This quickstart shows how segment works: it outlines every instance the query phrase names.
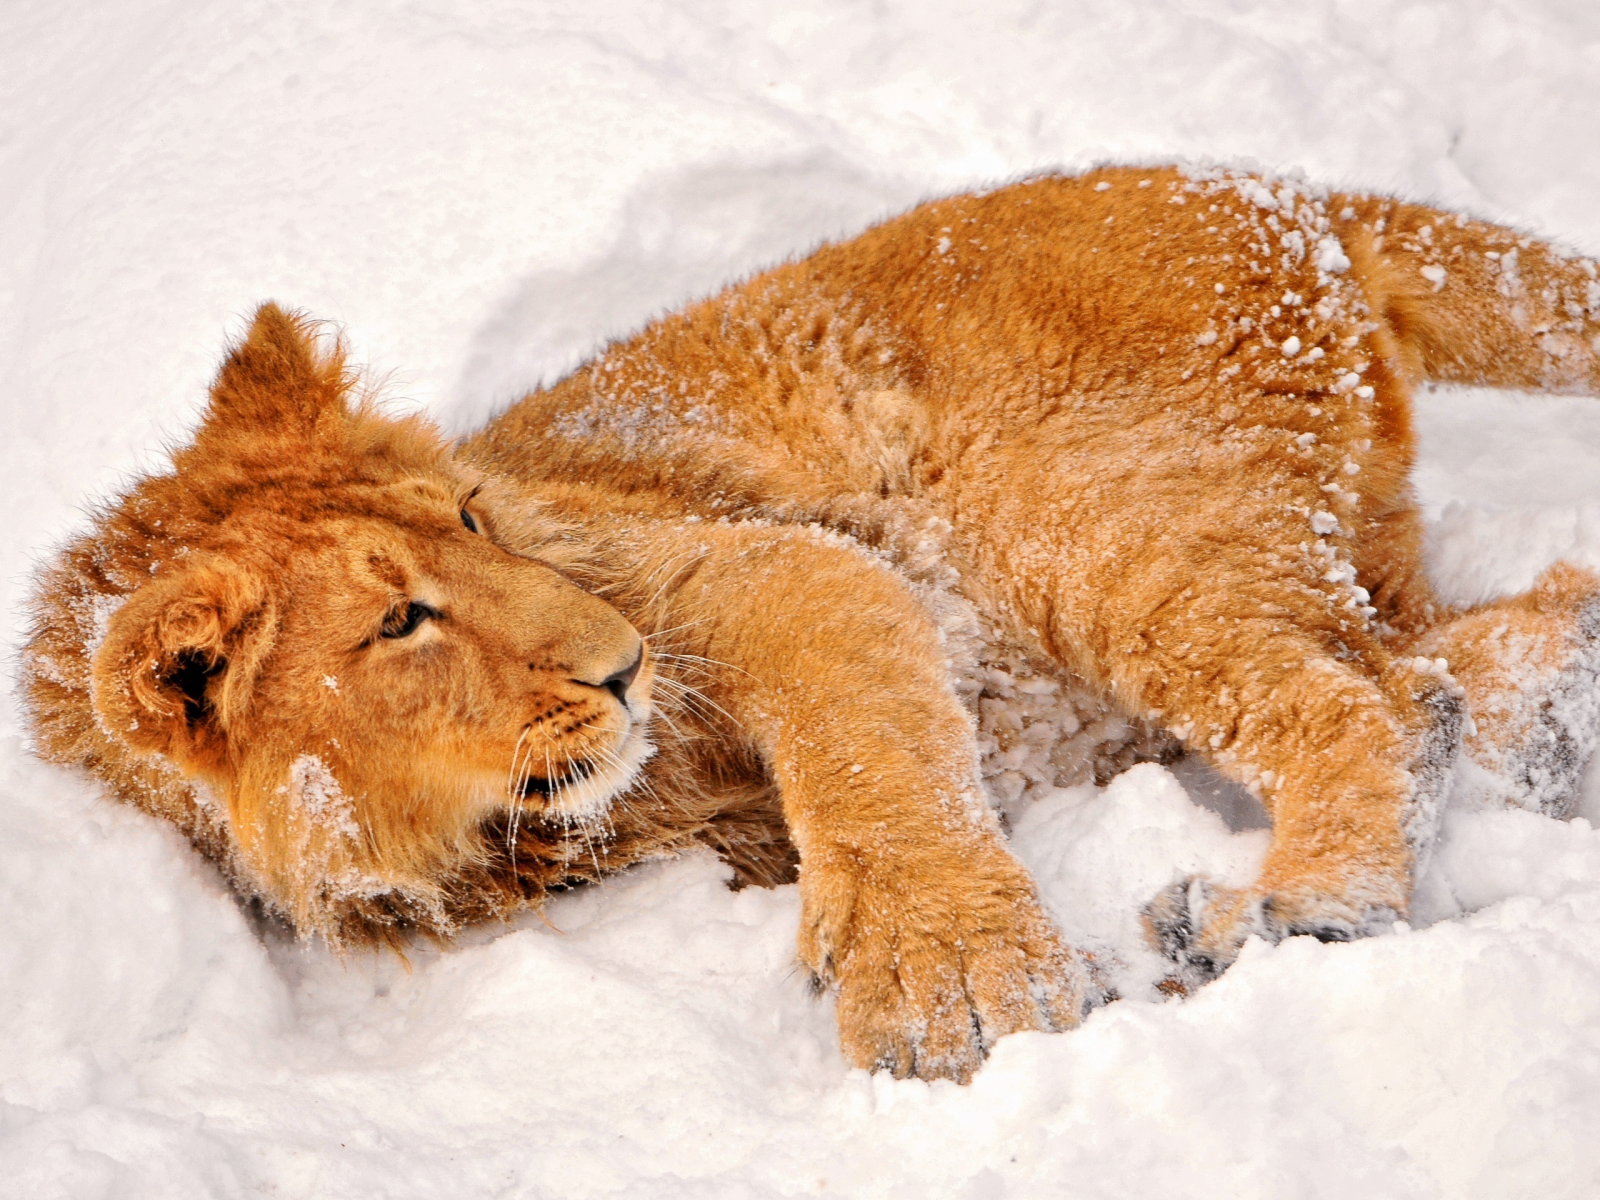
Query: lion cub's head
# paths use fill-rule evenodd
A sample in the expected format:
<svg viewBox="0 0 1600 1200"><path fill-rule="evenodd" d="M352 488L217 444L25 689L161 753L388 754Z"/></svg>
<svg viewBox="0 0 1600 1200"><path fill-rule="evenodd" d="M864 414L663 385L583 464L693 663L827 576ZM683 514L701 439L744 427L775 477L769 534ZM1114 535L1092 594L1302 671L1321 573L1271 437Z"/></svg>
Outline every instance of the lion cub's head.
<svg viewBox="0 0 1600 1200"><path fill-rule="evenodd" d="M349 400L353 382L337 349L322 352L305 323L268 304L222 368L195 443L174 455L172 474L145 479L46 575L28 660L36 730L47 754L88 763L153 810L163 773L212 810L209 819L236 871L303 930L338 935L340 906L352 897L398 895L414 908L436 903L440 881L482 852L482 826L495 818L582 821L600 814L646 760L651 660L639 635L618 612L561 574L559 553L530 559L503 549L519 516L491 503L498 483L462 475L432 428L419 420L390 421Z"/></svg>

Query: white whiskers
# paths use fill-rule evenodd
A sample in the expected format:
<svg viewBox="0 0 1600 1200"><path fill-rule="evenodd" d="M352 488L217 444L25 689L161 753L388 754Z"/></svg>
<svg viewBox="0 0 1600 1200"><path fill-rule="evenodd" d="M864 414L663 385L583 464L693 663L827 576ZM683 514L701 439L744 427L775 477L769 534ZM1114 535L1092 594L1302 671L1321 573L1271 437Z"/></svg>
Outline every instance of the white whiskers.
<svg viewBox="0 0 1600 1200"><path fill-rule="evenodd" d="M523 792L528 778L522 767L522 752L532 725L524 727L514 748L512 764L507 786L510 815L507 837L507 849L514 863L515 858L517 834L522 808Z"/></svg>

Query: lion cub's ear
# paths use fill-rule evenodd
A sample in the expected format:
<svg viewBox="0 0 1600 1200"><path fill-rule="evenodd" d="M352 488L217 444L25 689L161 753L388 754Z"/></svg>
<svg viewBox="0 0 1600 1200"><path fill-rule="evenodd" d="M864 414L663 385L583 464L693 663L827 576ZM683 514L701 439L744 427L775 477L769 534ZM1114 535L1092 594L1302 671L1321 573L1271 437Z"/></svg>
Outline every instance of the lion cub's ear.
<svg viewBox="0 0 1600 1200"><path fill-rule="evenodd" d="M319 343L316 325L305 315L287 312L269 301L258 309L245 340L229 353L212 388L210 404L198 438L199 445L214 439L301 437L337 433L344 428L348 414L344 399L353 382L346 366L343 346L336 340L325 346Z"/></svg>
<svg viewBox="0 0 1600 1200"><path fill-rule="evenodd" d="M226 769L229 731L245 710L259 666L274 641L277 611L262 575L236 564L221 561L194 566L141 588L109 620L106 635L93 661L94 703L98 718L112 735L137 751L163 754L185 771L213 775Z"/></svg>

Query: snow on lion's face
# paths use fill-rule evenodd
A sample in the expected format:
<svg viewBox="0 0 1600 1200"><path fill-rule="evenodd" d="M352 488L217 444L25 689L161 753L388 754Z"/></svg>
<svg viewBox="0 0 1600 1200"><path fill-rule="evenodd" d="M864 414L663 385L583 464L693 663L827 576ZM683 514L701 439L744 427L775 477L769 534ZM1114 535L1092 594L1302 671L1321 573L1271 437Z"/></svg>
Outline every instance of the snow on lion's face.
<svg viewBox="0 0 1600 1200"><path fill-rule="evenodd" d="M241 866L292 910L426 880L436 862L464 851L485 821L508 812L577 823L600 815L647 759L652 663L641 637L617 611L546 563L502 549L473 480L459 476L432 430L419 422L387 421L344 402L349 383L337 357L316 357L304 328L272 309L224 366L196 444L174 457L175 473L148 481L124 506L129 556L114 573L136 582L108 622L92 661L96 715L111 736L202 781L222 803Z"/></svg>

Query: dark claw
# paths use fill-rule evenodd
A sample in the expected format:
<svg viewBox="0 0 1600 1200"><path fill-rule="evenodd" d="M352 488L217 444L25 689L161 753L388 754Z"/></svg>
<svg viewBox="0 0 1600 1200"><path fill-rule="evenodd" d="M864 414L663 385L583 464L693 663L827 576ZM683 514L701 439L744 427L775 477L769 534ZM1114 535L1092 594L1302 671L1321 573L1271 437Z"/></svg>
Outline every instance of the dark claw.
<svg viewBox="0 0 1600 1200"><path fill-rule="evenodd" d="M1178 968L1172 981L1174 990L1186 994L1218 977L1227 967L1212 955L1194 948L1199 931L1195 922L1190 893L1193 888L1201 889L1203 895L1211 889L1205 880L1187 879L1176 882L1157 894L1142 910L1143 922L1153 945Z"/></svg>

